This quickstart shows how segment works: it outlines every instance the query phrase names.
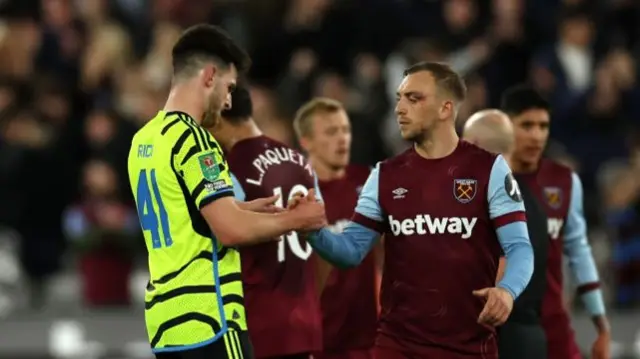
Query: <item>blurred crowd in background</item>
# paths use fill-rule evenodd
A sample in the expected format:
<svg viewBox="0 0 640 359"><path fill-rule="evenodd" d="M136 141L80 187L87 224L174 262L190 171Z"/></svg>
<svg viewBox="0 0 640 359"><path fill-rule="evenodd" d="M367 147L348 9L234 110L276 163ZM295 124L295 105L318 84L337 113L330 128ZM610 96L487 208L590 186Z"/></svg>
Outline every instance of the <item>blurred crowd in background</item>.
<svg viewBox="0 0 640 359"><path fill-rule="evenodd" d="M144 268L146 256L126 176L126 161L132 134L163 106L172 77L170 49L184 27L203 21L221 25L252 54L254 65L249 75L256 120L266 134L287 143L294 143L291 123L295 109L314 95L342 100L350 114L354 137L352 158L355 163L372 164L406 148L398 133L393 112L396 88L407 65L422 60L447 61L468 80L468 99L459 117L459 127L474 110L499 106L501 92L514 84L529 82L550 99L553 109L549 155L569 164L583 177L592 245L606 284L610 306L624 308L640 305L640 84L637 69L640 57L640 2L632 0L581 1L575 0L66 0L0 0L0 222L2 237L14 239L1 247L14 254L20 275L10 275L7 252L1 255L0 278L18 278L29 286L26 306L35 310L47 304L49 280L71 272L81 284L81 301L89 307L130 305L129 277L139 268Z"/></svg>

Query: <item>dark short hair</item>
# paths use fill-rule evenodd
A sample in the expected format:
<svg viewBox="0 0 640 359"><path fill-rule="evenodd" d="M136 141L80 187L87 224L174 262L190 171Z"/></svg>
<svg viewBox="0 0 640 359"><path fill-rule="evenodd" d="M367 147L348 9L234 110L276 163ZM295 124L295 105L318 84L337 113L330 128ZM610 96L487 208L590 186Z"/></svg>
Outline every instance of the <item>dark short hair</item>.
<svg viewBox="0 0 640 359"><path fill-rule="evenodd" d="M434 62L420 62L411 66L404 71L403 76L407 76L418 72L425 71L431 73L435 79L438 87L443 90L449 93L459 102L465 101L467 89L463 78L448 65L444 63Z"/></svg>
<svg viewBox="0 0 640 359"><path fill-rule="evenodd" d="M522 84L524 85L517 85L506 90L502 95L500 109L508 115L511 116L517 116L528 110L535 109L541 109L549 111L550 110L550 106L547 100L534 89L530 86Z"/></svg>
<svg viewBox="0 0 640 359"><path fill-rule="evenodd" d="M582 20L589 21L591 17L591 12L588 5L575 5L563 7L560 11L558 15L558 24L563 25L561 24L565 23L569 21Z"/></svg>
<svg viewBox="0 0 640 359"><path fill-rule="evenodd" d="M201 24L190 27L184 31L172 49L172 61L175 74L182 72L183 70L195 67L202 58L212 59L226 66L233 64L239 73L243 73L247 71L251 65L251 60L248 54L230 37L228 33L221 28L213 25Z"/></svg>
<svg viewBox="0 0 640 359"><path fill-rule="evenodd" d="M243 122L250 119L253 114L253 106L249 90L243 85L238 85L231 94L231 108L222 111L221 116L226 120L233 123Z"/></svg>

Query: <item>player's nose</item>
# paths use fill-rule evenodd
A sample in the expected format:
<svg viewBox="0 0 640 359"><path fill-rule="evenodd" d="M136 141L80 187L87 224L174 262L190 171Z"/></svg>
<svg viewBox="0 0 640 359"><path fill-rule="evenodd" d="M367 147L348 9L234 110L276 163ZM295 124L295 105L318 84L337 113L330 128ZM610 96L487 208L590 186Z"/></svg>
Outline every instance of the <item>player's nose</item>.
<svg viewBox="0 0 640 359"><path fill-rule="evenodd" d="M401 116L406 114L406 109L404 109L404 108L400 102L399 101L396 105L395 110L396 115Z"/></svg>
<svg viewBox="0 0 640 359"><path fill-rule="evenodd" d="M544 142L545 138L545 131L542 129L538 127L536 127L532 130L531 134L531 138L537 143L541 143Z"/></svg>
<svg viewBox="0 0 640 359"><path fill-rule="evenodd" d="M224 109L227 110L231 109L232 107L232 100L231 93L230 93L228 94L227 94L224 105Z"/></svg>

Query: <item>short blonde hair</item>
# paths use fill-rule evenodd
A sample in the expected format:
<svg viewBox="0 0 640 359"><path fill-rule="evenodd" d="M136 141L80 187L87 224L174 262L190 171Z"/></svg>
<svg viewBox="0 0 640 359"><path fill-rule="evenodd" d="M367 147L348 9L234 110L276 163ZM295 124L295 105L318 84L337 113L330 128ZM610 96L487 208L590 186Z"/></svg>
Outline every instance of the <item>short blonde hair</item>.
<svg viewBox="0 0 640 359"><path fill-rule="evenodd" d="M344 110L344 106L338 101L333 99L321 97L317 97L309 101L300 107L296 113L293 124L295 132L298 138L310 136L312 131L312 118L317 114L328 114L338 112Z"/></svg>

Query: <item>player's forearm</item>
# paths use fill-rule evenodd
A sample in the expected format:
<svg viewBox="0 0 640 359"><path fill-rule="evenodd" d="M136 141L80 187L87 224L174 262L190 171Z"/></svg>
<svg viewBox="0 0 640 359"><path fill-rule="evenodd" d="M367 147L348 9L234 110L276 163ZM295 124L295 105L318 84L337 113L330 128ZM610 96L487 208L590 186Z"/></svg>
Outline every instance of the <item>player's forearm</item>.
<svg viewBox="0 0 640 359"><path fill-rule="evenodd" d="M573 276L578 286L579 291L585 292L595 284L599 283L599 277L597 267L594 260L590 246L585 236L583 239L573 239L565 237L565 246L564 250L569 262L569 266Z"/></svg>
<svg viewBox="0 0 640 359"><path fill-rule="evenodd" d="M609 332L609 324L605 314L606 313L602 291L599 287L596 287L584 292L579 291L581 299L585 308L589 313L592 318L598 332L601 333ZM597 282L592 285L597 285Z"/></svg>
<svg viewBox="0 0 640 359"><path fill-rule="evenodd" d="M325 228L311 235L309 239L309 242L315 250L322 258L340 268L345 268L357 266L371 249L377 240L379 236L377 232L355 223L350 222L346 227L342 233L338 234L332 232Z"/></svg>
<svg viewBox="0 0 640 359"><path fill-rule="evenodd" d="M229 246L246 245L265 242L291 231L295 226L295 221L290 212L275 214L258 213L239 209L232 215L230 215L223 235L216 234L223 244Z"/></svg>
<svg viewBox="0 0 640 359"><path fill-rule="evenodd" d="M607 318L604 314L601 315L593 316L592 319L593 322L595 327L598 334L606 334L610 333L610 325Z"/></svg>
<svg viewBox="0 0 640 359"><path fill-rule="evenodd" d="M506 259L506 265L503 277L499 282L497 286L507 290L516 299L524 290L528 284L533 273L534 265L533 266L534 257L525 222L514 222L498 228L497 232L498 238L502 246Z"/></svg>

